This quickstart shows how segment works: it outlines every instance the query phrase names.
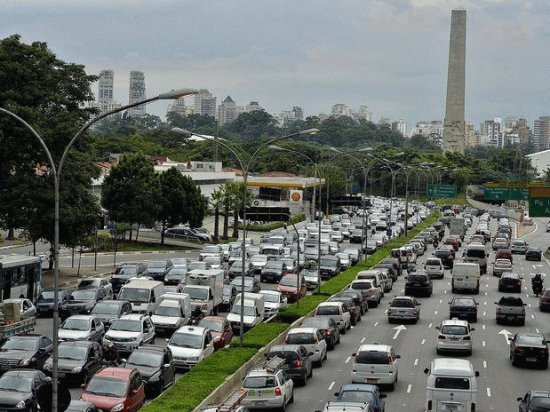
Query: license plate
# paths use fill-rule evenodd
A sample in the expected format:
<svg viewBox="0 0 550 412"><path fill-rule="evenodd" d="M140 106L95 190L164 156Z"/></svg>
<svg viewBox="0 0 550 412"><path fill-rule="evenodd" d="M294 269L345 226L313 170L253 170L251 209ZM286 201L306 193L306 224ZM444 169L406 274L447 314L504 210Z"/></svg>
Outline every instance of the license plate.
<svg viewBox="0 0 550 412"><path fill-rule="evenodd" d="M47 312L48 310L48 308L43 307L39 307L39 311L42 312Z"/></svg>
<svg viewBox="0 0 550 412"><path fill-rule="evenodd" d="M378 379L372 378L367 378L366 381L366 383L370 383L375 384L373 383L378 383Z"/></svg>
<svg viewBox="0 0 550 412"><path fill-rule="evenodd" d="M537 362L537 358L531 358L529 357L525 359L527 363L528 362Z"/></svg>
<svg viewBox="0 0 550 412"><path fill-rule="evenodd" d="M421 285L417 283L413 283L415 284L412 286L416 287L420 287Z"/></svg>
<svg viewBox="0 0 550 412"><path fill-rule="evenodd" d="M264 404L268 402L265 400L256 400L252 402L257 405L258 404Z"/></svg>
<svg viewBox="0 0 550 412"><path fill-rule="evenodd" d="M446 407L446 409L450 411L457 410L458 410L458 405L452 404L447 404Z"/></svg>
<svg viewBox="0 0 550 412"><path fill-rule="evenodd" d="M449 340L453 341L457 341L460 339L458 338L452 338Z"/></svg>

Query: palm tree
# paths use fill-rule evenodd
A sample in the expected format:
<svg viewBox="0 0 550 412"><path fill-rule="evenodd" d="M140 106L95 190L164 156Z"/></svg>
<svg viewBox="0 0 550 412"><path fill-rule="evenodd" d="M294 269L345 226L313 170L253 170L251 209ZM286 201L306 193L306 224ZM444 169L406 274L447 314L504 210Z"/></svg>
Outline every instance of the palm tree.
<svg viewBox="0 0 550 412"><path fill-rule="evenodd" d="M214 215L215 219L214 226L214 238L217 242L219 238L219 222L220 210L224 205L224 194L223 190L216 189L212 193L210 198L210 202L214 210Z"/></svg>

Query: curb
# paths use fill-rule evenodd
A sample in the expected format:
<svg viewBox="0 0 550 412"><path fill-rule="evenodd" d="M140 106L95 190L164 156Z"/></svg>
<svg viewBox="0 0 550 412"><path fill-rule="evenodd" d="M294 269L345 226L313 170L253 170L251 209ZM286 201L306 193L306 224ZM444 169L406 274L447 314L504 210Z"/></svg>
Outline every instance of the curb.
<svg viewBox="0 0 550 412"><path fill-rule="evenodd" d="M17 248L28 246L32 245L30 244L32 243L22 243L24 244L16 245L12 245L0 247L0 250L7 250Z"/></svg>

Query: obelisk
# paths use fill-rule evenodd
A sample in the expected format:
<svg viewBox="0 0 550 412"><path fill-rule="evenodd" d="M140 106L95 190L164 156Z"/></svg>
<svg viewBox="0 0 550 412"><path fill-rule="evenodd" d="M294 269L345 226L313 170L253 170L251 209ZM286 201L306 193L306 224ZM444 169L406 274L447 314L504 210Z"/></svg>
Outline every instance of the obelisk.
<svg viewBox="0 0 550 412"><path fill-rule="evenodd" d="M465 71L466 33L466 10L460 9L452 10L449 53L446 106L443 135L443 148L444 152L457 152L464 153L465 143Z"/></svg>

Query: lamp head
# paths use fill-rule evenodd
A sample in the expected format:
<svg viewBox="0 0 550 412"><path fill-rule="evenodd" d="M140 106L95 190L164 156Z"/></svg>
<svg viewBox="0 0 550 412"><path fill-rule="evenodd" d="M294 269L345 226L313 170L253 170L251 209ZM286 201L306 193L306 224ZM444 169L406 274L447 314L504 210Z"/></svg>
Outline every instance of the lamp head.
<svg viewBox="0 0 550 412"><path fill-rule="evenodd" d="M312 129L310 129L303 130L297 133L300 135L315 135L319 133L319 129L315 128L310 128Z"/></svg>
<svg viewBox="0 0 550 412"><path fill-rule="evenodd" d="M190 136L194 134L190 131L189 130L177 127L174 127L170 130L176 133L181 134L188 136Z"/></svg>
<svg viewBox="0 0 550 412"><path fill-rule="evenodd" d="M194 89L187 88L183 88L181 89L174 90L164 93L160 94L158 97L159 100L169 100L178 99L186 96L198 94L198 90Z"/></svg>

